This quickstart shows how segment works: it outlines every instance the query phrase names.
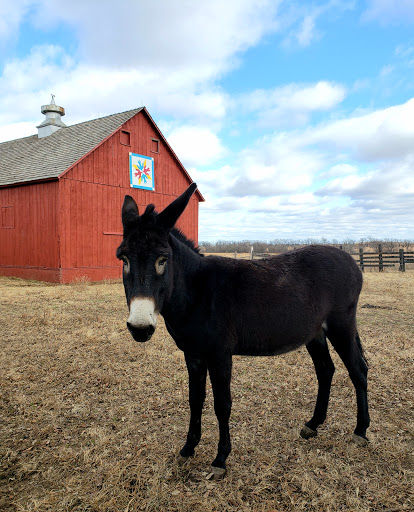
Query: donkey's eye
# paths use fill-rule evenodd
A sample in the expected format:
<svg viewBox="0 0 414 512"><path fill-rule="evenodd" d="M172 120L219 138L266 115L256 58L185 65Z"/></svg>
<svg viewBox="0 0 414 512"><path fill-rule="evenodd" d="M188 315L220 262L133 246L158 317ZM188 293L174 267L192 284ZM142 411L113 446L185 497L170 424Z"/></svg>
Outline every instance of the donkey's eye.
<svg viewBox="0 0 414 512"><path fill-rule="evenodd" d="M130 271L130 263L128 258L124 255L119 258L123 261L124 272L127 273Z"/></svg>
<svg viewBox="0 0 414 512"><path fill-rule="evenodd" d="M164 273L167 261L167 259L165 256L161 256L156 260L155 265L156 272L158 275L162 275Z"/></svg>

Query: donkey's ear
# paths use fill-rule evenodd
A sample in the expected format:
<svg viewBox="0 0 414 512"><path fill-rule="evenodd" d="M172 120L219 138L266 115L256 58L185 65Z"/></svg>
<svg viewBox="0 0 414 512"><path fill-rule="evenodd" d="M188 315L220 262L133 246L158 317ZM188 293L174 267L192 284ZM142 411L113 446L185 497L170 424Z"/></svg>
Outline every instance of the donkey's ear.
<svg viewBox="0 0 414 512"><path fill-rule="evenodd" d="M157 223L159 223L168 229L171 229L175 224L178 219L185 209L192 195L197 188L196 183L192 183L184 193L182 194L166 207L163 211L158 214L157 219Z"/></svg>
<svg viewBox="0 0 414 512"><path fill-rule="evenodd" d="M139 217L138 207L134 199L130 196L126 194L122 208L122 221L124 229L124 233L132 226L134 225Z"/></svg>

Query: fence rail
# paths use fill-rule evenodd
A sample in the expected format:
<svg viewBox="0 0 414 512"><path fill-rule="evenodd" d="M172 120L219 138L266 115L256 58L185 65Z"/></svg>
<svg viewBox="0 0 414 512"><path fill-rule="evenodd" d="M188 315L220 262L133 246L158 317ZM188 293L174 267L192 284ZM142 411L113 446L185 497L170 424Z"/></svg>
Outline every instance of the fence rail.
<svg viewBox="0 0 414 512"><path fill-rule="evenodd" d="M398 266L398 270L402 272L406 272L406 264L410 263L414 263L414 251L406 251L400 248L398 252L387 252L382 251L382 245L378 244L378 253L365 253L361 247L358 254L353 254L353 256L358 258L359 265L362 271L368 267L377 267L380 273L387 267L393 267Z"/></svg>
<svg viewBox="0 0 414 512"><path fill-rule="evenodd" d="M404 249L399 249L398 252L383 251L380 243L377 252L364 252L364 248L360 248L358 253L350 253L355 258L361 269L363 272L367 268L378 268L379 272L383 272L384 268L398 266L398 270L402 272L406 272L406 264L414 263L414 251L408 251ZM249 256L246 257L251 259L256 258L260 258L272 256L272 254L266 253L254 253L251 251ZM234 257L238 257L237 252Z"/></svg>

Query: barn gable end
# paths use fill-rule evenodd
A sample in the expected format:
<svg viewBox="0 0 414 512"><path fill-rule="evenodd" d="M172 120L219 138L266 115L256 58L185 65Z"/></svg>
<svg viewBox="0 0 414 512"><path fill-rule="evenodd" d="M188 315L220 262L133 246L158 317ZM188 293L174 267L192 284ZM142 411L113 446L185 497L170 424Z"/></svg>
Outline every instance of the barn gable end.
<svg viewBox="0 0 414 512"><path fill-rule="evenodd" d="M105 124L110 126L108 135L99 125L100 119L65 128L40 141L47 141L48 150L54 143L62 145L62 141L71 130L73 136L82 135L82 156L71 162L67 154L62 157L65 161L65 169L59 161L52 172L46 173L43 168L37 177L32 173L32 182L22 182L20 176L14 176L11 184L4 184L4 168L0 170L0 204L3 212L6 207L12 205L16 219L14 228L0 228L0 274L31 278L56 282L69 282L81 278L93 280L120 278L121 268L115 257L115 249L122 239L121 232L120 210L125 194L132 195L141 208L153 202L160 211L183 191L192 180L144 107L103 119ZM151 191L131 188L129 180L129 153L136 153L154 158L155 190ZM193 198L179 225L188 236L197 242L198 236L198 204L202 197L199 192ZM94 128L100 130L100 140L91 148L84 140ZM36 140L32 139L19 146L36 146L34 162L40 158L41 150ZM13 145L14 155L18 154L19 141L12 141L9 145ZM114 116L124 121L113 128ZM72 146L70 150L72 161L76 152ZM8 162L13 160L9 153ZM53 181L39 182L40 179ZM9 214L8 209L3 217Z"/></svg>

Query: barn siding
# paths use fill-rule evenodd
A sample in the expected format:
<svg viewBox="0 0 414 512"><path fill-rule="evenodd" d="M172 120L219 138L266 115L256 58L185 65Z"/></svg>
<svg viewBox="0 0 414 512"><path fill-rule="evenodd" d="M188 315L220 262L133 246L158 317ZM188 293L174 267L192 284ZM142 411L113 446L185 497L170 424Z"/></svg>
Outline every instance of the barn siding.
<svg viewBox="0 0 414 512"><path fill-rule="evenodd" d="M61 261L63 282L71 281L71 277L77 277L84 275L94 280L119 278L121 274L121 265L115 256L116 249L122 240L121 209L125 194L131 193L131 189L77 181L63 178L60 182L61 205ZM191 237L197 241L197 233L196 229L198 214L198 201L195 197L190 203L179 222L178 227L188 232L191 225ZM175 197L163 195L156 195L155 199L162 199L155 203L158 210L162 210ZM138 204L141 213L145 208L146 204Z"/></svg>
<svg viewBox="0 0 414 512"><path fill-rule="evenodd" d="M188 187L189 182L173 155L147 117L143 113L139 113L127 122L116 132L60 178L61 256L62 276L64 281L80 275L85 275L93 279L116 278L121 276L121 265L115 257L115 251L122 239L121 209L125 194L129 194L135 199L142 213L148 203L154 203L159 212ZM155 191L148 191L131 188L129 178L129 152L154 157ZM194 197L177 225L192 239L197 242L198 238L198 199ZM130 147L121 143L119 133L123 130L130 132ZM151 152L151 138L159 139L159 154Z"/></svg>
<svg viewBox="0 0 414 512"><path fill-rule="evenodd" d="M122 240L121 209L125 194L133 195L142 213L148 203L154 203L159 212L188 187L190 180L146 113L141 111L123 125L112 135L67 171L56 181L0 189L0 206L14 206L15 224L14 228L0 227L0 273L55 282L69 282L82 277L94 280L117 278L121 276L121 264L115 257L116 248ZM150 156L154 158L155 179L155 191L148 191L131 188L129 181L129 152ZM194 195L177 225L188 237L198 242L198 198ZM129 131L130 135L130 146L121 144L120 135L121 130ZM1 211L2 224L10 223L10 209ZM151 148L153 138L159 140L159 153L152 153Z"/></svg>
<svg viewBox="0 0 414 512"><path fill-rule="evenodd" d="M14 228L0 228L0 273L4 275L56 281L59 265L58 230L58 217L57 213L58 197L58 181L54 181L20 186L0 188L0 206L13 206L14 212Z"/></svg>

